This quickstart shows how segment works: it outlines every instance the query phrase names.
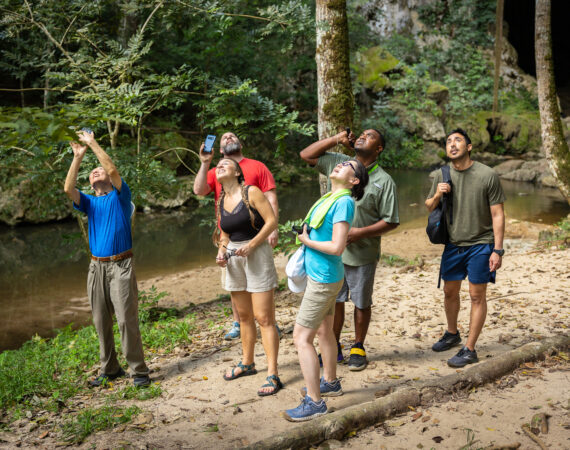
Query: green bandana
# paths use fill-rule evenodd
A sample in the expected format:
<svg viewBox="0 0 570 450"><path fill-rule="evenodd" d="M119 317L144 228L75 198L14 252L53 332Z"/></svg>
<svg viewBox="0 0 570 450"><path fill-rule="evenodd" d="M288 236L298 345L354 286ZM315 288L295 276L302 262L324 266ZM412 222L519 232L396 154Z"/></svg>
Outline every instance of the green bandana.
<svg viewBox="0 0 570 450"><path fill-rule="evenodd" d="M334 203L341 197L352 194L350 189L341 189L333 193L329 192L320 198L310 209L305 218L304 223L308 223L311 228L319 228L323 223L326 215ZM300 242L297 237L297 243L300 244ZM313 211L316 212L312 215Z"/></svg>

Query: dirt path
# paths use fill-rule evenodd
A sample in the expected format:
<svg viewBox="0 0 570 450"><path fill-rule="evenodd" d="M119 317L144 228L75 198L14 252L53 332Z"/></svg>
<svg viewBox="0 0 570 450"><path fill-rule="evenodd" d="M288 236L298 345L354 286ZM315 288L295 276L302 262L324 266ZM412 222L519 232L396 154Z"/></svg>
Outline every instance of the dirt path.
<svg viewBox="0 0 570 450"><path fill-rule="evenodd" d="M222 378L223 369L239 361L241 350L238 342L225 347L222 330L204 330L204 339L211 343L207 356L194 355L192 346L150 360L151 376L161 384L164 392L160 398L135 403L145 411L132 425L90 436L81 448L234 448L251 443L294 426L280 417L280 411L297 405L300 400L299 391L303 384L291 333L301 296L280 291L277 295L277 321L285 333L279 349L280 376L286 387L276 396L261 399L255 392L264 381L266 366L260 341L256 347L257 375L226 382ZM429 349L445 328L441 291L436 288L440 247L430 246L422 229L392 235L383 240L383 252L417 261L411 266L379 265L376 277L372 320L366 346L370 364L363 372L350 372L345 365L338 366L345 395L327 400L330 408L339 409L370 400L411 381L443 376L454 371L445 364L454 351L436 354ZM520 374L518 384L482 388L466 398L431 407L422 413L422 419L411 420L417 411L390 421L388 426L362 432L341 444L355 448L458 448L466 444L466 428L473 430L478 441L473 448L493 442L510 443L517 440L526 448L533 448L531 441L519 434L521 422L529 421L538 406L553 417L547 442L561 448L569 448L568 433L564 427L569 422L570 372L563 370L540 369L540 375L526 377ZM489 358L530 341L568 332L570 308L568 297L570 285L568 251L558 249L536 250L534 245L540 225L512 223L508 225L507 254L496 285L489 288L488 318L477 348L480 359ZM180 306L204 302L222 293L217 267L143 281L141 288L153 286L171 293L164 304ZM341 341L348 350L353 338L352 307L347 305L347 315ZM468 326L468 294L465 287L462 292L463 307L460 316L460 330L465 336ZM32 445L55 446L56 436L27 442ZM432 438L436 436L444 437L438 445ZM285 260L280 257L278 264L282 269Z"/></svg>

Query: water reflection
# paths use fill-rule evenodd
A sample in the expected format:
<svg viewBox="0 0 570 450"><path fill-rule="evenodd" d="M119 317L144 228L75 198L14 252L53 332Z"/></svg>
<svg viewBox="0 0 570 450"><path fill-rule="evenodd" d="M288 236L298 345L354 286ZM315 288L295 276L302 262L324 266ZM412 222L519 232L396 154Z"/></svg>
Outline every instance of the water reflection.
<svg viewBox="0 0 570 450"><path fill-rule="evenodd" d="M86 294L86 277L88 264L78 232L77 222L70 222L13 228L0 227L0 307L3 312L0 322L0 349L14 348L34 334L49 335L52 330L71 322L84 323L90 320L89 307L83 298ZM137 276L141 279L214 264L216 250L211 243L211 226L200 226L200 222L212 222L214 205L210 202L195 208L151 215L137 214L134 238L134 247ZM508 218L553 223L570 213L570 208L557 190L539 188L531 184L502 181L507 197L505 207ZM428 173L409 171L392 171L399 193L401 229L424 226L427 215L423 203L431 185ZM314 179L278 190L281 213L280 222L303 217L319 195L316 175Z"/></svg>

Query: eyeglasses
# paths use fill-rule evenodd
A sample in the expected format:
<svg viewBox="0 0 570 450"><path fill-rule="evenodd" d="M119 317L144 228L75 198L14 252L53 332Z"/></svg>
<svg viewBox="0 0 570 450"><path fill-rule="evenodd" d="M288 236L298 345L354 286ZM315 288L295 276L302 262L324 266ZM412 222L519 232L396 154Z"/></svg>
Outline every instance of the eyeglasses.
<svg viewBox="0 0 570 450"><path fill-rule="evenodd" d="M343 161L345 162L341 162L340 165L344 167L348 166L349 167L355 172L355 168L353 166L350 161Z"/></svg>

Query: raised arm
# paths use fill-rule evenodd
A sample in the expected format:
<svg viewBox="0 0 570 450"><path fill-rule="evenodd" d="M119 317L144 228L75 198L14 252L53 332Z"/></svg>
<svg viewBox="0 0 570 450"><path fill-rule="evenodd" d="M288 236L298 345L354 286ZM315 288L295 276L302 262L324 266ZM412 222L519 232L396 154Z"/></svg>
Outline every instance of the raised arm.
<svg viewBox="0 0 570 450"><path fill-rule="evenodd" d="M197 174L195 178L193 189L194 194L203 196L208 195L211 191L211 189L207 182L207 175L211 162L213 158L213 152L207 153L203 152L204 147L204 143L202 143L199 153L201 164Z"/></svg>
<svg viewBox="0 0 570 450"><path fill-rule="evenodd" d="M120 174L109 155L103 150L95 140L93 132L82 131L78 131L79 140L88 146L89 146L96 156L99 162L110 178L111 182L116 189L120 192L122 185L122 180Z"/></svg>
<svg viewBox="0 0 570 450"><path fill-rule="evenodd" d="M312 144L307 147L300 152L300 157L305 161L312 166L316 165L320 157L325 154L325 152L335 147L336 145L341 144L348 148L351 148L349 140L354 140L354 136L352 132L348 137L346 130L332 137L323 139Z"/></svg>
<svg viewBox="0 0 570 450"><path fill-rule="evenodd" d="M83 146L76 142L71 142L70 144L73 151L74 157L67 174L64 187L64 191L67 196L78 206L80 202L80 194L76 186L79 169L80 165L85 154L88 146Z"/></svg>

